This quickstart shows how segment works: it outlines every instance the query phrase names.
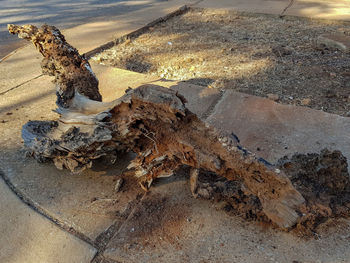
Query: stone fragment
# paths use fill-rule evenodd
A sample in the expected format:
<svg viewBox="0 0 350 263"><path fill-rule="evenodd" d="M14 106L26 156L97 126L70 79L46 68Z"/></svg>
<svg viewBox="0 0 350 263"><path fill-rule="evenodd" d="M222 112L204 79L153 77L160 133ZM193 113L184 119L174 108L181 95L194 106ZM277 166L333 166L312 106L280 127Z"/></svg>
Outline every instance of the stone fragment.
<svg viewBox="0 0 350 263"><path fill-rule="evenodd" d="M311 99L309 98L305 98L301 100L301 105L307 106L308 105L311 103Z"/></svg>
<svg viewBox="0 0 350 263"><path fill-rule="evenodd" d="M279 96L276 94L267 94L267 98L274 101L278 101L279 100Z"/></svg>
<svg viewBox="0 0 350 263"><path fill-rule="evenodd" d="M319 153L323 148L327 148L331 150L340 150L350 161L350 148L349 141L350 119L310 108L279 104L267 99L231 91L226 91L223 96L212 115L208 117L207 122L218 129L230 133L235 133L240 140L241 144L246 146L248 150L255 152L259 146L260 151L256 153L261 157L273 163L283 156L296 153Z"/></svg>
<svg viewBox="0 0 350 263"><path fill-rule="evenodd" d="M278 57L283 57L289 55L293 54L292 53L292 50L283 46L276 46L272 48L272 52Z"/></svg>

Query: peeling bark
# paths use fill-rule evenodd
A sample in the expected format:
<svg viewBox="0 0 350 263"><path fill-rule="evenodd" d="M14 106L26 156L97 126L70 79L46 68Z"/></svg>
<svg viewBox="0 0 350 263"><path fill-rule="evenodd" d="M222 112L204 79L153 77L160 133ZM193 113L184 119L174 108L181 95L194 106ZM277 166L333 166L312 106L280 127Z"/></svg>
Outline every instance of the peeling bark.
<svg viewBox="0 0 350 263"><path fill-rule="evenodd" d="M171 175L179 166L187 165L196 169L204 169L231 180L239 181L243 184L245 193L256 196L260 201L264 214L272 221L281 227L287 228L296 224L300 217L298 210L304 202L304 198L293 186L288 178L282 171L260 159L240 146L236 141L219 133L202 121L185 107L185 98L173 90L153 85L144 85L130 91L119 99L109 103L103 103L98 88L98 82L87 61L79 55L78 51L68 44L57 28L45 25L40 29L30 25L21 27L9 25L10 32L32 41L44 57L42 65L44 73L55 76L58 112L61 116L58 121L30 121L22 128L22 135L25 144L38 161L52 160L59 169L67 168L76 173L91 167L92 161L104 155L115 156L117 151L133 151L138 155L128 168L134 169L142 187L147 190L155 178ZM191 192L196 192L196 171L193 170L191 178Z"/></svg>

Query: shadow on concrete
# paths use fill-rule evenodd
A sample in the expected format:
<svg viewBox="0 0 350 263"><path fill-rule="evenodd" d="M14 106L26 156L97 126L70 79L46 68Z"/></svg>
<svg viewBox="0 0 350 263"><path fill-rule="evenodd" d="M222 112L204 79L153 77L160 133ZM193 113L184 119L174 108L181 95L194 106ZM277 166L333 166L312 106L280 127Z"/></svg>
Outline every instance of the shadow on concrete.
<svg viewBox="0 0 350 263"><path fill-rule="evenodd" d="M19 102L6 106L0 107L0 113L5 113L10 112L20 107L24 107L34 103L46 97L51 96L55 94L55 90L51 89L49 90L44 92L37 96L35 96L27 98L24 99Z"/></svg>
<svg viewBox="0 0 350 263"><path fill-rule="evenodd" d="M312 97L309 107L345 116L350 110L350 104L344 103L348 95L348 88L349 76L345 76L344 70L350 66L350 58L344 53L334 50L317 48L316 42L319 36L325 33L337 33L342 28L350 33L350 24L341 22L328 23L327 21L293 17L288 16L281 18L277 16L243 13L233 16L228 27L224 22L192 20L184 16L171 19L166 23L147 32L147 36L136 38L134 43L115 47L110 57L116 56L115 60L108 60L109 50L105 51L106 61L102 58L101 62L114 66L142 73L150 73L167 79L182 80L195 84L206 86L210 85L216 88L227 88L253 95L265 97L269 94L277 94L280 103L302 105L303 99ZM212 64L217 66L218 70L213 67L206 67L205 64ZM222 14L222 21L230 20L226 17ZM128 52L131 45L133 52ZM317 82L319 87L314 88ZM222 53L221 57L216 55ZM326 4L322 7L327 8Z"/></svg>
<svg viewBox="0 0 350 263"><path fill-rule="evenodd" d="M15 23L16 24L25 24L29 23L39 26L45 23L54 25L61 29L64 29L88 22L101 21L107 21L114 17L122 15L152 6L154 3L161 2L161 0L144 1L140 0L133 1L111 0L80 0L76 1L62 0L51 0L47 1L27 0L23 1L17 0L1 0L0 19L0 58L1 58L15 49L25 44L25 42L20 40L16 37L10 35L7 31L7 24Z"/></svg>

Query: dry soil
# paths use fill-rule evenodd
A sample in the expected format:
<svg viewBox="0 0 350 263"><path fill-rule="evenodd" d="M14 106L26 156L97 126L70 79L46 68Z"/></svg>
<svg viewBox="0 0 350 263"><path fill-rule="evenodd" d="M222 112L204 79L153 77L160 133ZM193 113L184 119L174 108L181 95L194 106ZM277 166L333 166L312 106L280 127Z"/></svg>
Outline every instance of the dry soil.
<svg viewBox="0 0 350 263"><path fill-rule="evenodd" d="M319 20L293 17L284 17L217 10L190 9L186 14L172 18L151 28L147 32L136 38L128 40L92 58L100 63L158 76L166 79L186 81L215 88L225 88L259 96L267 97L285 104L302 105L345 116L350 116L350 53L334 49L321 47L318 43L319 37L324 34L342 34L350 36L350 23L346 22Z"/></svg>

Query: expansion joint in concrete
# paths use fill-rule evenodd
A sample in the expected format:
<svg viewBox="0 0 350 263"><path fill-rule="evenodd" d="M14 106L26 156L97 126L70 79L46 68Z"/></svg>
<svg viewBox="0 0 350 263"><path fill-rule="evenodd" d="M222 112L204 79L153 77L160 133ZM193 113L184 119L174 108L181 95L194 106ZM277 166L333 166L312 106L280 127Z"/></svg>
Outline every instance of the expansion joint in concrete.
<svg viewBox="0 0 350 263"><path fill-rule="evenodd" d="M136 210L137 210L139 206L147 195L147 192L145 192L140 199L139 199L137 204L131 210L127 217L117 230L111 235L110 236L104 247L102 247L98 248L98 252L94 258L91 262L92 263L118 263L120 262L116 262L110 259L105 259L103 255L103 253L105 250L110 240L120 232L120 231L133 215ZM104 260L100 261L95 260L100 258L104 258L102 259ZM112 224L112 226L110 228L114 226Z"/></svg>
<svg viewBox="0 0 350 263"><path fill-rule="evenodd" d="M32 81L41 77L42 76L44 75L42 74L39 75L33 78L22 83L15 86L4 91L0 93L0 95L4 95L11 91L20 87Z"/></svg>
<svg viewBox="0 0 350 263"><path fill-rule="evenodd" d="M5 57L0 58L0 63L1 63L14 55L20 50L29 45L31 44L27 44L23 45L24 46L18 48L4 56Z"/></svg>
<svg viewBox="0 0 350 263"><path fill-rule="evenodd" d="M31 199L26 196L19 190L16 187L1 169L0 170L0 176L11 190L21 201L27 205L36 212L40 214L52 222L56 225L61 229L71 234L92 246L97 249L92 240L88 237L73 228L73 227L66 224L65 223L58 220L49 215L45 210L37 206Z"/></svg>
<svg viewBox="0 0 350 263"><path fill-rule="evenodd" d="M224 90L220 90L219 96L210 106L206 112L204 112L203 116L202 114L202 119L205 120L206 120L212 115L215 113L215 109L217 105L219 105L223 98L225 93L227 92Z"/></svg>

